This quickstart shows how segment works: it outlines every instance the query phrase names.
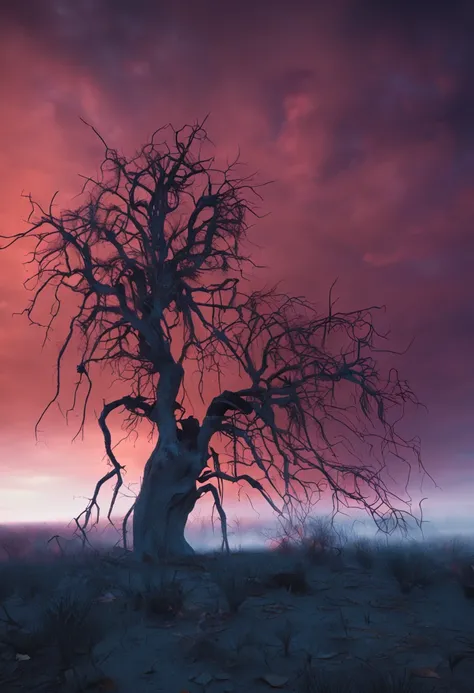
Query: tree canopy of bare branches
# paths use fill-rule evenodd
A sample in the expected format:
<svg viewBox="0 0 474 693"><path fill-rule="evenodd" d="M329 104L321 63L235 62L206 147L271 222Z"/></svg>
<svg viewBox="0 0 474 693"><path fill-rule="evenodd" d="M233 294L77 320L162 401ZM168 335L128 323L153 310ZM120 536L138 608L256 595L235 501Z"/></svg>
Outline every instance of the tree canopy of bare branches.
<svg viewBox="0 0 474 693"><path fill-rule="evenodd" d="M218 170L213 159L202 154L207 137L203 122L177 130L170 128L167 142L157 142L164 130L160 128L137 154L127 158L101 140L106 151L98 179L86 178L79 207L56 212L55 195L46 209L28 196L32 208L27 230L4 238L3 249L26 238L35 244L29 260L35 271L25 284L34 294L25 312L31 322L43 325L47 339L67 295L75 300L67 334L58 354L56 390L39 420L59 397L65 352L79 346L74 404L82 407L82 431L97 368L108 366L123 387L123 396L104 404L99 420L111 469L99 481L86 510L75 520L83 533L90 526L103 484L115 481L109 520L123 481L123 467L117 458L107 418L115 411L123 411L128 432L145 418L157 433L157 443L145 467L140 491L123 524L124 530L133 510L133 547L142 557L192 551L183 536L187 518L201 495L212 493L227 543L223 490L230 482L255 489L277 512L315 491L331 495L335 509L351 505L364 508L382 528L390 516L395 527L410 513L409 497L402 498L386 485L386 465L414 460L422 467L418 440L406 440L398 433L397 422L406 404L417 403L414 393L394 368L382 375L377 359L384 336L377 331L374 320L377 306L349 312L337 312L330 292L328 309L322 314L305 298L285 295L276 288L255 290L246 278L245 268L253 264L246 242L249 219L258 216L253 201L259 189L251 177L238 176L238 160ZM185 415L186 367L190 364L199 372L199 393L206 407L202 420ZM37 316L39 300L46 294L51 300L51 314L44 325ZM212 378L219 391L206 403L206 381ZM239 388L230 388L225 384L238 373Z"/></svg>

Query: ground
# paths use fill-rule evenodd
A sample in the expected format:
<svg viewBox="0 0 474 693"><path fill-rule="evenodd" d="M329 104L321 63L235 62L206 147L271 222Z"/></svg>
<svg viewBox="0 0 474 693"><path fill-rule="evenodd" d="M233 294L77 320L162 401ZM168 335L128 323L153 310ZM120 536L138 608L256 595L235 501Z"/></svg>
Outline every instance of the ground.
<svg viewBox="0 0 474 693"><path fill-rule="evenodd" d="M310 544L296 549L199 555L183 564L161 566L138 564L131 555L116 549L87 556L6 560L0 564L0 601L5 608L0 625L0 690L4 693L19 691L61 692L92 691L191 693L255 692L276 690L298 693L445 691L471 693L474 689L474 581L470 590L472 555L467 545L406 543L398 548L358 541L339 548Z"/></svg>

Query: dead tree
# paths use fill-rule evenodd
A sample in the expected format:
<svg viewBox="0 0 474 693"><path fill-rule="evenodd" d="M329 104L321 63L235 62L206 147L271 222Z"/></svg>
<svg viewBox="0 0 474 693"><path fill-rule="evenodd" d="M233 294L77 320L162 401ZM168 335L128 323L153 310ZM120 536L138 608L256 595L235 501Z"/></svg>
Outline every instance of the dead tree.
<svg viewBox="0 0 474 693"><path fill-rule="evenodd" d="M397 410L416 399L407 383L392 369L383 377L376 361L378 334L373 322L374 308L337 313L330 295L328 314L321 315L305 298L286 296L275 289L251 291L242 271L253 261L243 248L250 215L258 216L250 198L259 193L252 179L237 176L237 161L220 171L201 152L207 138L203 123L171 131L171 144L157 144L159 129L139 152L129 159L110 147L94 129L106 149L99 179L86 178L80 206L55 213L55 195L47 209L28 197L32 208L27 231L5 237L4 248L25 238L35 245L30 258L35 273L24 284L34 295L24 312L36 325L39 297L51 296L51 314L45 326L47 338L68 294L76 298L77 308L70 317L67 335L57 355L57 388L39 421L60 395L64 353L79 344L78 378L73 403L82 401L82 430L97 368L109 367L124 387L123 396L104 404L99 420L111 469L97 483L92 498L75 523L83 533L99 519L99 497L102 486L112 478L115 482L109 521L121 486L123 467L117 459L107 419L113 411L124 411L127 431L135 430L139 421L146 419L157 433L155 446L146 464L138 497L122 523L125 542L127 521L133 512L133 549L141 558L193 552L183 536L189 514L203 494L211 494L221 520L224 545L227 541L223 494L225 484L245 484L261 494L276 512L315 490L332 495L335 510L348 505L365 508L381 527L392 517L392 526L403 524L410 511L409 496L401 498L386 485L385 468L388 459L409 461L411 454L421 466L418 440L406 441L396 431ZM224 389L209 402L202 421L184 414L186 364L196 365L200 375L199 393L203 399L208 374L217 374L219 384L239 372L241 385L238 390Z"/></svg>

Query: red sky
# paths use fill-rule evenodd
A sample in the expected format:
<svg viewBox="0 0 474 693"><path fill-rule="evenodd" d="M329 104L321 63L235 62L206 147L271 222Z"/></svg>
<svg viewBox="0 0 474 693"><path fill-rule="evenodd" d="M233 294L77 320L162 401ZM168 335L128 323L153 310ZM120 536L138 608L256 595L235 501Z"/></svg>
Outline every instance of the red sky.
<svg viewBox="0 0 474 693"><path fill-rule="evenodd" d="M28 207L20 195L23 190L45 204L57 188L65 205L81 186L77 173L93 174L101 160L101 146L79 118L89 120L112 145L131 153L158 127L171 121L177 127L211 113L207 128L221 158L233 157L240 146L243 161L264 180L277 181L265 189L262 211L270 213L251 230L251 239L261 247L256 259L267 265L261 281L282 280L285 289L325 303L330 284L338 276L339 308L355 308L374 303L387 305L386 324L391 327L393 348L403 348L415 336L410 352L395 361L429 411L409 411L405 431L422 436L425 465L445 491L442 497L429 487L425 494L457 509L474 489L474 232L474 5L470 2L351 1L311 2L208 2L102 1L19 0L0 9L2 106L0 117L1 234L23 230ZM90 494L98 470L103 470L101 440L92 424L87 429L85 442L69 443L76 430L54 413L43 423L40 444L34 445L33 425L53 389L53 360L60 333L42 354L40 332L12 313L25 307L29 295L23 290L25 246L0 253L0 521L68 518L85 502L72 497ZM124 452L132 480L137 480L144 454L142 442Z"/></svg>

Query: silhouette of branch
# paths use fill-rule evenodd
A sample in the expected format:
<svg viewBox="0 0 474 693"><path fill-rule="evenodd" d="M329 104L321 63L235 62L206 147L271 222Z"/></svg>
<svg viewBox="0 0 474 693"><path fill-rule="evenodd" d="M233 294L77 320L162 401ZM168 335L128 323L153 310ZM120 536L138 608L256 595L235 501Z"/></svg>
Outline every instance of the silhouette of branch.
<svg viewBox="0 0 474 693"><path fill-rule="evenodd" d="M425 474L418 439L405 440L397 430L407 404L420 405L408 384L393 368L382 374L378 356L399 353L379 346L388 336L376 330L374 317L383 305L347 312L337 311L331 285L326 315L304 298L284 294L276 287L251 291L243 268L256 265L243 249L251 216L259 217L249 199L260 196L253 178L237 175L238 159L218 170L202 150L209 141L203 123L171 130L172 145L156 141L161 129L131 158L118 153L92 128L106 150L98 178L85 177L79 206L56 213L56 192L46 210L27 194L31 207L28 230L4 238L2 249L27 238L34 245L28 261L36 269L24 284L34 294L24 312L31 323L43 326L47 341L66 300L75 304L56 360L56 388L34 431L60 395L66 353L79 343L80 353L72 404L66 415L82 401L82 415L76 436L83 433L96 371L108 369L130 394L104 405L99 421L112 469L98 481L91 500L75 523L83 535L94 510L99 518L98 496L104 483L115 480L109 520L122 482L122 468L115 456L106 417L121 407L128 413L125 430L135 433L139 420L146 419L169 449L181 450L199 459L193 467L196 483L213 495L225 531L225 514L221 514L224 483L245 484L260 493L277 513L279 500L287 507L314 492L330 492L336 511L342 506L364 508L381 529L405 525L407 516L412 517L408 486L412 457ZM208 403L207 378L217 381L218 393L207 407L202 424L178 402L185 390L186 369L195 364L198 375L198 392L204 404ZM408 470L405 500L389 487L386 480L392 463L406 463ZM51 297L51 309L46 325L38 318L40 298ZM238 372L240 380L235 391L222 386ZM216 454L214 439L224 447ZM128 512L122 527L125 538Z"/></svg>

